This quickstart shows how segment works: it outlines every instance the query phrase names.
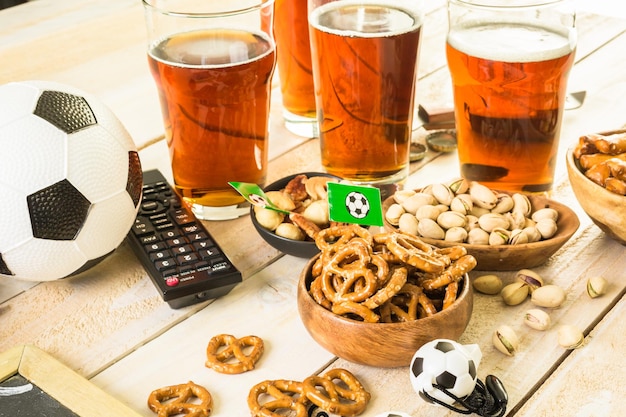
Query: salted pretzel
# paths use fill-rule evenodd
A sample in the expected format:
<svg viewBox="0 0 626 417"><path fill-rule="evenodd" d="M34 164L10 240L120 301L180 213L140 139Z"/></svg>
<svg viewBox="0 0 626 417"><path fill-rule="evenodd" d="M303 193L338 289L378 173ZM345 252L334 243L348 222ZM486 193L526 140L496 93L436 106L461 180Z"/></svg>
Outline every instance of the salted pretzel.
<svg viewBox="0 0 626 417"><path fill-rule="evenodd" d="M402 261L417 268L426 272L436 273L442 271L450 264L450 260L447 256L434 254L432 248L420 239L418 237L402 233L386 233L385 236L381 236L378 241L384 242L390 251Z"/></svg>
<svg viewBox="0 0 626 417"><path fill-rule="evenodd" d="M208 417L212 410L212 397L207 389L190 381L185 384L174 385L165 387L152 391L147 400L148 406L151 410L158 414L158 417L166 417L180 414L184 414L188 417ZM194 398L198 398L199 402L191 402Z"/></svg>
<svg viewBox="0 0 626 417"><path fill-rule="evenodd" d="M330 250L332 246L336 245L340 246L347 243L355 236L361 237L371 245L373 241L371 233L366 229L357 225L340 225L322 229L316 236L315 240L316 246L322 251Z"/></svg>
<svg viewBox="0 0 626 417"><path fill-rule="evenodd" d="M403 322L415 320L419 318L422 311L424 316L431 316L437 312L436 308L433 303L424 293L421 287L410 283L405 283L400 291L395 296L380 307L381 317L381 322ZM397 318L394 321L393 317Z"/></svg>
<svg viewBox="0 0 626 417"><path fill-rule="evenodd" d="M397 294L406 282L408 274L406 268L402 267L399 267L394 269L388 281L373 295L363 302L363 305L368 308L373 310L386 302L396 294Z"/></svg>
<svg viewBox="0 0 626 417"><path fill-rule="evenodd" d="M442 309L444 310L452 305L456 301L459 285L458 281L450 282L446 287Z"/></svg>
<svg viewBox="0 0 626 417"><path fill-rule="evenodd" d="M314 375L307 378L302 382L303 392L307 399L325 411L347 417L355 416L361 414L367 406L371 397L356 377L347 370L339 368L328 370L323 376L318 376Z"/></svg>
<svg viewBox="0 0 626 417"><path fill-rule="evenodd" d="M362 318L364 322L375 323L380 321L380 316L370 309L362 304L356 302L350 301L341 301L332 304L331 309L333 313L338 315L343 316L351 314L358 317Z"/></svg>
<svg viewBox="0 0 626 417"><path fill-rule="evenodd" d="M468 272L472 270L477 265L476 259L470 255L464 255L440 274L431 279L428 279L422 282L422 285L425 290L435 290L443 287L453 282L458 281Z"/></svg>
<svg viewBox="0 0 626 417"><path fill-rule="evenodd" d="M307 410L305 405L308 403L308 399L303 394L303 386L301 382L286 380L267 380L255 385L250 391L247 400L249 408L253 417L281 417L281 415L276 413L277 410L291 410L295 413L294 417L307 417ZM262 403L259 400L264 394L272 398Z"/></svg>
<svg viewBox="0 0 626 417"><path fill-rule="evenodd" d="M240 338L226 334L220 334L215 336L209 341L206 351L207 359L205 363L206 367L210 368L218 372L228 374L237 374L252 370L264 351L264 345L263 340L259 337L251 335ZM244 352L248 347L252 348L248 353Z"/></svg>

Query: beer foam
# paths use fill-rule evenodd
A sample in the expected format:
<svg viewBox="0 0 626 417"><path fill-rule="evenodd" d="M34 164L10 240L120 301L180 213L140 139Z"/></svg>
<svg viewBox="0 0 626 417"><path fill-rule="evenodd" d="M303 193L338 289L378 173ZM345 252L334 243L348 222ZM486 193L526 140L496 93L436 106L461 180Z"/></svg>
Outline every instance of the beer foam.
<svg viewBox="0 0 626 417"><path fill-rule="evenodd" d="M420 11L407 8L397 4L385 4L379 1L352 1L332 2L321 6L310 13L310 21L312 26L320 31L341 36L368 38L387 36L395 36L416 30L422 25L423 17Z"/></svg>
<svg viewBox="0 0 626 417"><path fill-rule="evenodd" d="M454 29L448 35L447 42L452 47L471 56L495 61L508 62L535 62L555 59L571 53L575 47L575 32L561 31L534 25L530 23L513 23L487 24L479 22L472 22Z"/></svg>

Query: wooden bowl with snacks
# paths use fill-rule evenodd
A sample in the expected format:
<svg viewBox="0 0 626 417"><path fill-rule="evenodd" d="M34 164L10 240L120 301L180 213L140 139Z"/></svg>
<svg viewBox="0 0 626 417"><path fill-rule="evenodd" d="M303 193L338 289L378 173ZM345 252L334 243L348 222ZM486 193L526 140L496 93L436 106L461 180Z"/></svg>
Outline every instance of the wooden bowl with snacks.
<svg viewBox="0 0 626 417"><path fill-rule="evenodd" d="M623 209L626 205L626 196L616 193L593 181L584 174L589 168L582 168L579 158L575 156L576 146L569 149L566 155L566 164L570 183L574 193L580 205L589 217L606 235L620 243L626 246L626 214ZM617 130L598 134L598 135L609 136L615 134L622 134L626 139L626 130Z"/></svg>
<svg viewBox="0 0 626 417"><path fill-rule="evenodd" d="M312 280L312 268L320 254L309 261L300 276L297 291L297 300L300 317L305 327L314 340L324 348L338 357L352 362L370 366L386 368L408 366L414 353L424 344L438 338L457 340L464 331L470 319L473 308L473 295L468 273L460 280L457 298L449 307L430 316L410 321L400 322L380 322L374 323L361 321L336 314L316 302L309 291Z"/></svg>
<svg viewBox="0 0 626 417"><path fill-rule="evenodd" d="M540 195L527 195L533 213L541 209L549 208L555 210L558 214L555 233L550 237L528 243L481 244L458 242L418 236L425 242L440 248L445 248L458 245L466 248L468 253L474 256L477 261L476 270L487 271L512 271L527 268L532 268L543 264L569 240L578 228L580 224L578 217L570 208L556 201ZM391 205L396 202L393 196L386 199L383 203L383 213L387 213ZM385 229L390 231L399 229L398 225L392 225L385 215ZM513 196L514 193L503 191L494 191L495 193Z"/></svg>

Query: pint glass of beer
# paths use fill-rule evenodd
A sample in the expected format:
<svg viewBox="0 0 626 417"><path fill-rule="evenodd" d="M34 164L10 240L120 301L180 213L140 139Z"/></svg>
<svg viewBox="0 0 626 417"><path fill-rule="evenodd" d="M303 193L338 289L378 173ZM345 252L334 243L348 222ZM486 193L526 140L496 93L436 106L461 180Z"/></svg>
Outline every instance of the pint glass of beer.
<svg viewBox="0 0 626 417"><path fill-rule="evenodd" d="M566 0L515 0L504 2L497 0L449 0L449 29L446 48L448 64L452 79L456 125L461 174L467 179L478 181L492 188L531 193L549 192L552 188L568 75L573 64L576 45L575 12Z"/></svg>
<svg viewBox="0 0 626 417"><path fill-rule="evenodd" d="M393 185L402 184L408 174L410 141L411 137L416 75L423 18L420 2L413 0L309 0L309 20L322 164L328 172L354 182L379 186L383 194L388 193Z"/></svg>
<svg viewBox="0 0 626 417"><path fill-rule="evenodd" d="M310 46L307 10L307 0L275 0L275 6L274 33L277 46L277 63L284 110L283 114L286 128L293 133L300 136L312 138L317 136L317 123Z"/></svg>
<svg viewBox="0 0 626 417"><path fill-rule="evenodd" d="M248 182L263 185L266 179L268 146L268 134L271 80L275 67L275 46L272 29L273 0L143 0L149 37L148 62L159 93L175 188L199 218L210 220L235 218L248 212L242 205L244 198L229 185L229 181Z"/></svg>

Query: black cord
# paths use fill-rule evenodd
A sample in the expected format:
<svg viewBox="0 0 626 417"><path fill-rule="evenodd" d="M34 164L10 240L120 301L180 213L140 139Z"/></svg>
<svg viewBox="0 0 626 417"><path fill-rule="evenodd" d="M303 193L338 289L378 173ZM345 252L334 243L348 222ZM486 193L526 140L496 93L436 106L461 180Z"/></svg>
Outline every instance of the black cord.
<svg viewBox="0 0 626 417"><path fill-rule="evenodd" d="M486 387L484 383L478 379L473 392L466 397L460 398L450 392L444 387L433 383L433 387L441 391L465 408L464 409L448 404L434 397L422 390L422 394L431 401L458 413L467 415L475 413L481 416L490 417L502 417L506 411L507 402L508 398L500 381L495 377L490 375L489 385Z"/></svg>

